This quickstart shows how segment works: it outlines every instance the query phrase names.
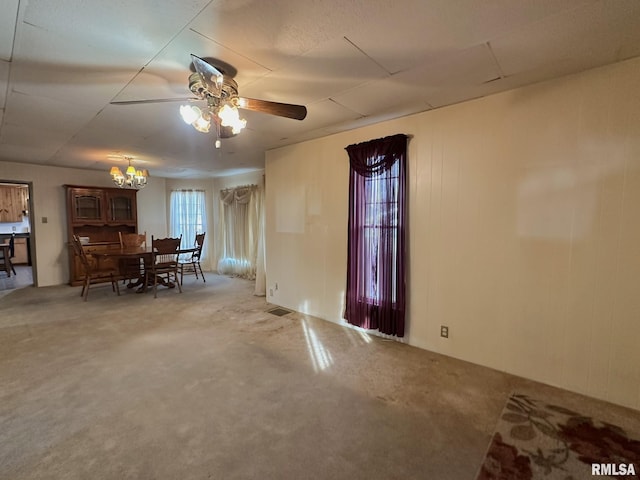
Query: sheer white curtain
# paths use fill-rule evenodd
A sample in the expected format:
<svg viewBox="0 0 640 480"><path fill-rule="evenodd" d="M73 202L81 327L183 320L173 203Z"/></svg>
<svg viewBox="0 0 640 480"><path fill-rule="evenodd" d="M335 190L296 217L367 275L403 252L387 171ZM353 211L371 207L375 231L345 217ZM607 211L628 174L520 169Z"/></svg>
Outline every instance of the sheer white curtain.
<svg viewBox="0 0 640 480"><path fill-rule="evenodd" d="M207 228L206 219L206 196L204 190L175 190L171 192L170 201L170 237L177 237L182 235L182 239L181 246L186 248L194 245L196 233L205 233ZM206 249L203 249L203 259L206 254Z"/></svg>
<svg viewBox="0 0 640 480"><path fill-rule="evenodd" d="M255 295L264 295L266 290L264 276L264 250L263 189L256 185L251 185L221 190L219 204L219 219L217 244L219 248L217 267L219 274L229 274L256 280Z"/></svg>

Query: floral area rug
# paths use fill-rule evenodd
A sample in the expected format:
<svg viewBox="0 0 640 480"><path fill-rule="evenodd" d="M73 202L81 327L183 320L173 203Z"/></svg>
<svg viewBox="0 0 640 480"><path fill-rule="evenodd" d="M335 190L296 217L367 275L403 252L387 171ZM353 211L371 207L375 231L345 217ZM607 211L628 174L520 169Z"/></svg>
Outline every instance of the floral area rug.
<svg viewBox="0 0 640 480"><path fill-rule="evenodd" d="M623 428L600 421L563 407L549 404L520 394L513 394L508 400L500 418L483 464L476 480L578 480L599 478L640 478L640 441L629 437Z"/></svg>

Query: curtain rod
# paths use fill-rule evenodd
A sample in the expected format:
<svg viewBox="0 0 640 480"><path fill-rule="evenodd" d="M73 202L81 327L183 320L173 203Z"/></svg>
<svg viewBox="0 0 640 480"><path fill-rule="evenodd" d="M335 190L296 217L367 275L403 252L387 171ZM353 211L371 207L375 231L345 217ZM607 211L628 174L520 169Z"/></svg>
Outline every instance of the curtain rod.
<svg viewBox="0 0 640 480"><path fill-rule="evenodd" d="M173 189L170 191L175 192L206 192L205 190L201 189Z"/></svg>

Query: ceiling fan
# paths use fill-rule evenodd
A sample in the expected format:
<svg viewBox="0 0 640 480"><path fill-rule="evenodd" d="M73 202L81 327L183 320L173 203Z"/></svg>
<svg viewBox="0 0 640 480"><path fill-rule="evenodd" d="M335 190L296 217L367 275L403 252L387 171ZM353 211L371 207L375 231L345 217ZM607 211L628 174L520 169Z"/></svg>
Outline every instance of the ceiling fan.
<svg viewBox="0 0 640 480"><path fill-rule="evenodd" d="M238 109L244 109L303 121L307 114L306 106L282 103L239 96L237 83L232 77L225 74L203 59L195 55L191 54L193 64L195 71L189 77L189 89L196 96L189 98L176 98L122 101L114 101L109 103L115 105L130 105L152 103L206 101L206 108L202 109L196 106L186 105L181 106L180 111L184 121L203 133L207 133L213 123L217 135L216 146L219 147L219 139L229 138L238 134L246 124L246 120L240 119Z"/></svg>

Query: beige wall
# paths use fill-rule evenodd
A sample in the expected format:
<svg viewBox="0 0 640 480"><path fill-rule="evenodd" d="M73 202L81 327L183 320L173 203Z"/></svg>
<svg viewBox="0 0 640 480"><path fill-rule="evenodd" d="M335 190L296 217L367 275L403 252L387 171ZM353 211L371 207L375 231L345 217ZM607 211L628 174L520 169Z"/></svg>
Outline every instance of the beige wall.
<svg viewBox="0 0 640 480"><path fill-rule="evenodd" d="M150 244L152 235L157 238L165 238L168 234L168 225L166 221L168 208L165 200L167 179L156 177L150 177L147 186L142 190L138 191L137 197L138 217L138 231L141 233L146 232L147 236L147 240Z"/></svg>
<svg viewBox="0 0 640 480"><path fill-rule="evenodd" d="M347 145L397 133L413 135L409 145L409 273L408 342L413 345L639 409L640 405L640 294L640 95L640 58L584 73L268 152L266 157L267 201L267 291L275 289L269 301L341 323L346 269L346 240L348 169ZM449 325L450 339L439 337L440 325Z"/></svg>

